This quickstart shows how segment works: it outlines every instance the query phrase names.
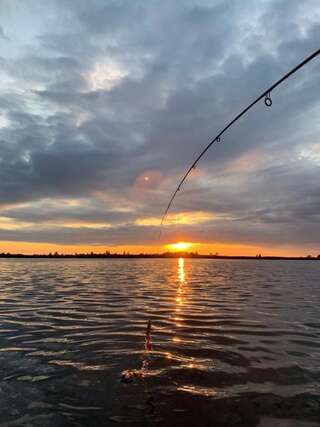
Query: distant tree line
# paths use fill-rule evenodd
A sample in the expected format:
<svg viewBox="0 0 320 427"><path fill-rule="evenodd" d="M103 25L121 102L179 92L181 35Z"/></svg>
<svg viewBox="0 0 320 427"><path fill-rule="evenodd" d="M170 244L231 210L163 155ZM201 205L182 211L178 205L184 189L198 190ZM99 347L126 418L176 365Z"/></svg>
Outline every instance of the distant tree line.
<svg viewBox="0 0 320 427"><path fill-rule="evenodd" d="M300 260L320 260L320 254L316 256L309 255L305 256L297 257L263 256L260 253L255 256L235 256L219 255L218 253L212 254L199 254L196 252L169 252L145 254L147 253L131 254L129 252L113 253L107 250L102 253L96 253L92 252L86 253L65 254L57 252L51 252L47 254L28 254L4 252L0 253L0 258L73 258L144 258L177 258L181 257L188 258L213 259L256 259L279 260L283 259Z"/></svg>

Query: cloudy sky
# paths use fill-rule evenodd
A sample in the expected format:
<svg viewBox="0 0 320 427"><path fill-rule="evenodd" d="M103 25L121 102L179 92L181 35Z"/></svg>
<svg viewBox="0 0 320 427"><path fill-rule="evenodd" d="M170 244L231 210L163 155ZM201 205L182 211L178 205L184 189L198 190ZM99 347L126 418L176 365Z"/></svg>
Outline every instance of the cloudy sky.
<svg viewBox="0 0 320 427"><path fill-rule="evenodd" d="M262 102L225 134L220 144L210 150L178 194L159 241L159 222L177 182L195 157L228 121L267 87L320 46L320 5L318 0L248 0L244 1L192 0L49 0L0 0L0 251L44 252L58 248L61 252L114 250L147 251L161 250L163 244L181 240L199 243L196 250L235 254L320 254L320 59L314 60L273 92L273 107L267 109Z"/></svg>

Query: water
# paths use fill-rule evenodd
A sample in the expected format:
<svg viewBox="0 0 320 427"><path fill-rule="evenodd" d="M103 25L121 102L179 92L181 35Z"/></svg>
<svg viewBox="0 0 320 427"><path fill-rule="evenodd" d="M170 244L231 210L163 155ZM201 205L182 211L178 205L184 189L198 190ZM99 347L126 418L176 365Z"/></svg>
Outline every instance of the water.
<svg viewBox="0 0 320 427"><path fill-rule="evenodd" d="M313 426L320 425L320 263L311 261L199 260L180 259L162 260L48 260L32 259L28 260L1 259L0 267L0 426L92 426L105 425L170 426ZM151 342L145 346L146 326L151 319Z"/></svg>

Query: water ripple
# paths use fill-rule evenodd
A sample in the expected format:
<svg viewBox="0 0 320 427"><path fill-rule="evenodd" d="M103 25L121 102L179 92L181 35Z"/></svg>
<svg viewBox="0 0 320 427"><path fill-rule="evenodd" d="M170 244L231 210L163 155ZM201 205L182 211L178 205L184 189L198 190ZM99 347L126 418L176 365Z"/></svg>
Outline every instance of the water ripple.
<svg viewBox="0 0 320 427"><path fill-rule="evenodd" d="M197 411L202 405L198 398L210 399L211 405L224 405L227 409L238 399L249 405L248 394L258 415L266 415L259 402L260 396L271 394L279 397L265 398L274 413L278 413L277 405L307 405L298 412L291 408L293 416L313 420L319 404L320 361L319 284L320 263L202 260L0 260L0 377L1 420L10 425L97 425L106 421L122 423L133 422L143 425L142 418L150 423L181 416L193 408ZM121 371L138 372L145 359L144 339L146 324L150 318L152 326L152 349L148 353L148 370L143 378L131 386L120 384ZM282 409L284 416L290 415L290 411ZM227 425L241 425L229 420ZM93 412L96 424L91 419Z"/></svg>

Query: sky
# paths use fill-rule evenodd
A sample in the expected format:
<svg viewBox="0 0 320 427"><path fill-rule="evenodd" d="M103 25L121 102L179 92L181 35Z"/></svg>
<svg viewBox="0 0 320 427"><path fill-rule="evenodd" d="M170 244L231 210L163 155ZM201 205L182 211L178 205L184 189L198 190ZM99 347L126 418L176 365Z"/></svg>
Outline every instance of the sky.
<svg viewBox="0 0 320 427"><path fill-rule="evenodd" d="M195 242L194 249L201 253L216 252L223 254L303 255L320 253L320 120L320 59L315 59L272 93L273 106L268 109L262 101L225 134L220 143L211 148L178 194L159 240L159 223L171 195L188 166L225 124L270 85L320 46L320 3L316 0L250 0L242 1L194 0L91 0L49 0L0 0L0 252L45 253L56 249L61 252L106 251L155 252L163 250L165 244L180 241Z"/></svg>

